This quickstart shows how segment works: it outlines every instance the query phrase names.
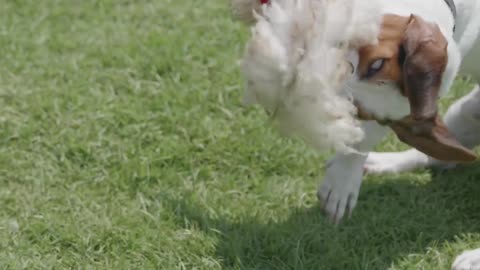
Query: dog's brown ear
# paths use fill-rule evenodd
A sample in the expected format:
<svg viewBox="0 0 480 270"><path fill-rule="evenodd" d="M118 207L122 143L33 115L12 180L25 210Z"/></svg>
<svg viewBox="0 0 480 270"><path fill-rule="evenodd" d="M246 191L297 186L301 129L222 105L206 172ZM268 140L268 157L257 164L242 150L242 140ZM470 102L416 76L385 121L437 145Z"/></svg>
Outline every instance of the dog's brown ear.
<svg viewBox="0 0 480 270"><path fill-rule="evenodd" d="M438 160L449 162L471 162L477 159L476 154L470 150L461 145L449 131L439 116L437 115L434 119L420 120L416 120L409 116L402 120L391 123L390 126L397 135L400 140L414 147L420 151Z"/></svg>
<svg viewBox="0 0 480 270"><path fill-rule="evenodd" d="M418 16L412 15L407 26L402 46L405 54L405 59L403 65L403 84L404 94L408 97L411 111L411 116L415 119L421 120L434 118L437 113L437 102L443 73L445 69L448 59L447 50L448 42L442 34L437 25L426 22Z"/></svg>
<svg viewBox="0 0 480 270"><path fill-rule="evenodd" d="M448 60L447 49L448 43L437 25L429 23L417 16L412 15L409 20L402 46L405 56L403 67L403 94L408 97L410 105L411 115L390 125L400 140L439 160L454 162L468 162L476 159L475 154L460 144L450 133L438 115L438 109L437 105L442 78Z"/></svg>

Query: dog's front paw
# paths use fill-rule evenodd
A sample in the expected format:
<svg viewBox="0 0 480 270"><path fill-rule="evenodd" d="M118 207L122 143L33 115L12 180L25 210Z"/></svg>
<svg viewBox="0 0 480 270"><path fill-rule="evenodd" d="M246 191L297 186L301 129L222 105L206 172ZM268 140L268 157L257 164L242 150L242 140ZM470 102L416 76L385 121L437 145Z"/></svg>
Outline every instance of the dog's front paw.
<svg viewBox="0 0 480 270"><path fill-rule="evenodd" d="M476 249L476 250L467 251L458 256L453 264L452 269L453 270L480 270L480 249Z"/></svg>
<svg viewBox="0 0 480 270"><path fill-rule="evenodd" d="M363 157L357 158L353 156L338 159L331 162L327 169L324 181L319 187L317 192L317 196L321 202L324 210L327 214L332 222L339 223L347 212L349 217L357 203L363 172Z"/></svg>

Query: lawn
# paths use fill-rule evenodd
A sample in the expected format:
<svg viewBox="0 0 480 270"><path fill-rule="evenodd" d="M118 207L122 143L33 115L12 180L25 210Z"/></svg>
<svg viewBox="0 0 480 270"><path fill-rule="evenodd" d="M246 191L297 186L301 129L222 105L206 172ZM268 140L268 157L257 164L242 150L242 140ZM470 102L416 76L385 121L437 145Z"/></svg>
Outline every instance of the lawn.
<svg viewBox="0 0 480 270"><path fill-rule="evenodd" d="M267 116L258 108L246 108L241 104L242 84L237 63L248 35L248 28L231 20L226 0L81 0L27 0L21 1L5 0L0 6L0 205L0 269L325 269L358 270L371 269L448 269L455 256L467 248L480 247L480 166L470 166L449 172L425 171L396 175L366 177L354 216L336 228L321 213L315 194L323 172L322 167L329 154L319 155L297 140L283 138L269 125ZM470 81L459 80L454 90L444 101L444 106L466 91ZM391 136L378 148L384 152L406 148Z"/></svg>

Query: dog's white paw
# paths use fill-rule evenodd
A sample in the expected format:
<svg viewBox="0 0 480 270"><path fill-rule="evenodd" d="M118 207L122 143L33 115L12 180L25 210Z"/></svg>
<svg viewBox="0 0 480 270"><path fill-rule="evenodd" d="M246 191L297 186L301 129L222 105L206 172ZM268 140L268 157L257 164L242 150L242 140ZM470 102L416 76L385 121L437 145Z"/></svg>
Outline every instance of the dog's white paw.
<svg viewBox="0 0 480 270"><path fill-rule="evenodd" d="M322 203L324 211L326 212L332 222L339 223L347 212L349 216L357 203L360 186L352 183L348 180L342 181L338 179L326 178L325 180L318 190L317 195ZM346 186L340 186L341 182L347 184Z"/></svg>
<svg viewBox="0 0 480 270"><path fill-rule="evenodd" d="M480 249L475 249L477 250L473 250L467 251L458 256L454 262L452 268L452 270L480 270Z"/></svg>
<svg viewBox="0 0 480 270"><path fill-rule="evenodd" d="M327 169L324 181L320 186L317 192L317 195L323 206L324 211L326 212L332 222L339 223L347 212L349 216L350 216L357 203L362 178L363 174L362 169L363 159L357 160L349 158L332 161Z"/></svg>
<svg viewBox="0 0 480 270"><path fill-rule="evenodd" d="M397 173L411 170L429 165L430 161L428 157L424 154L414 149L402 152L381 153L373 152L369 153L368 157L364 165L364 168L367 173L379 174L384 173Z"/></svg>
<svg viewBox="0 0 480 270"><path fill-rule="evenodd" d="M339 153L328 163L323 183L318 187L317 195L322 204L325 211L333 222L338 224L347 213L350 216L357 203L360 189L364 172L364 166L367 156L367 152L382 139L387 129L372 120L361 124L365 131L365 139L354 147L359 151L345 154Z"/></svg>

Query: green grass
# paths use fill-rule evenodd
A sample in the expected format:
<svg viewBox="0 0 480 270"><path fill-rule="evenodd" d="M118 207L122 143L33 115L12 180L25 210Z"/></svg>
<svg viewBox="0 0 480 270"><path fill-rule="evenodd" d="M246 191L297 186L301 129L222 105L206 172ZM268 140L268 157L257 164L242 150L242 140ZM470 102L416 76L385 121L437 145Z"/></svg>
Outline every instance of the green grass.
<svg viewBox="0 0 480 270"><path fill-rule="evenodd" d="M61 0L21 1L5 0L0 6L0 206L0 269L349 269L448 269L455 255L467 248L480 247L480 167L472 166L445 173L425 171L398 175L366 178L357 208L352 218L338 227L331 226L320 212L315 193L327 155L320 156L296 140L281 138L274 129L266 125L267 117L259 108L243 108L241 101L242 84L236 61L241 56L248 29L230 19L227 1L169 0ZM398 150L406 147L390 137L378 150ZM466 91L468 82L459 82L445 104Z"/></svg>

